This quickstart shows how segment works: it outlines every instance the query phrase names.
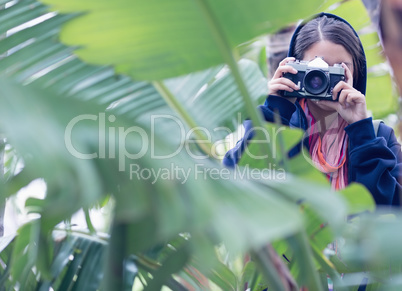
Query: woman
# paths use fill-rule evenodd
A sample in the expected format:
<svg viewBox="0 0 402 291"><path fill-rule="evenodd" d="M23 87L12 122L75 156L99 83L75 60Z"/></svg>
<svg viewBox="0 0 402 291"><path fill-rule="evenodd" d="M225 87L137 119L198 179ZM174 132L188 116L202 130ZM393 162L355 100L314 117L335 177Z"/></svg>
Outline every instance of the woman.
<svg viewBox="0 0 402 291"><path fill-rule="evenodd" d="M260 107L266 121L273 122L278 119L275 115L279 113L279 118L283 124L304 129L308 135L303 142L308 149L314 163L328 178L333 189L342 189L352 182L357 182L366 186L373 196L376 203L384 205L400 205L400 197L401 185L398 180L399 174L402 169L402 159L401 148L391 128L381 123L375 133L372 119L367 112L365 97L367 75L365 54L361 43L356 32L346 21L339 17L331 14L321 13L317 17L298 27L292 37L287 58L281 62L269 84L269 94L264 105ZM294 82L283 76L285 73L296 74L297 70L288 64L296 60L311 61L317 58L321 58L330 66L337 64L345 70L345 79L334 86L332 94L333 101L304 98L294 98L284 97L284 92L295 92L300 89ZM225 156L223 162L226 166L235 167L252 134L246 134L246 138L239 141L235 148L229 151ZM245 121L246 133L250 131L252 126L250 121ZM289 156L296 154L294 149Z"/></svg>

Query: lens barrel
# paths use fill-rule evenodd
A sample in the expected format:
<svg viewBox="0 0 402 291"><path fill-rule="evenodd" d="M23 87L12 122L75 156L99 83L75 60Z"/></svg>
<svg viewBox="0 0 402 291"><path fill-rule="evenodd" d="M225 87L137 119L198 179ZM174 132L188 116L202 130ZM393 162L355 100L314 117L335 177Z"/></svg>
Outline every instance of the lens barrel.
<svg viewBox="0 0 402 291"><path fill-rule="evenodd" d="M305 74L303 82L305 90L309 93L314 95L318 95L323 93L328 89L329 81L328 77L326 73L320 70L311 70Z"/></svg>

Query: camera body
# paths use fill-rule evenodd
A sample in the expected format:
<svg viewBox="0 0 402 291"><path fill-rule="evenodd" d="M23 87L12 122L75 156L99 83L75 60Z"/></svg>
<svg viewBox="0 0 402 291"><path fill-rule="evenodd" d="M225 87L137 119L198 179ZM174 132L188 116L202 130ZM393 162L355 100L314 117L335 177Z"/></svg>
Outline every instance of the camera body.
<svg viewBox="0 0 402 291"><path fill-rule="evenodd" d="M339 64L335 64L334 66L330 66L321 58L316 57L315 59L309 62L296 60L296 61L287 63L287 65L291 66L297 70L298 74L286 73L283 76L293 81L301 89L293 92L283 91L283 96L288 97L307 98L319 100L337 101L339 97L339 93L336 100L332 98L333 89L338 82L345 80L345 69Z"/></svg>

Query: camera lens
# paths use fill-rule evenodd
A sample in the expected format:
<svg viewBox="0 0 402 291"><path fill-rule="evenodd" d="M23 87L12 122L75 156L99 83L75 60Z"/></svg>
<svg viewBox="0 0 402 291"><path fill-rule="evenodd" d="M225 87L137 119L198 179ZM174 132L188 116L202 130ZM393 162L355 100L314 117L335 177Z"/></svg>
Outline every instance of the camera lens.
<svg viewBox="0 0 402 291"><path fill-rule="evenodd" d="M322 71L320 70L313 70L306 73L306 74L304 78L304 84L305 90L309 93L314 95L318 95L326 91L329 83L327 75Z"/></svg>

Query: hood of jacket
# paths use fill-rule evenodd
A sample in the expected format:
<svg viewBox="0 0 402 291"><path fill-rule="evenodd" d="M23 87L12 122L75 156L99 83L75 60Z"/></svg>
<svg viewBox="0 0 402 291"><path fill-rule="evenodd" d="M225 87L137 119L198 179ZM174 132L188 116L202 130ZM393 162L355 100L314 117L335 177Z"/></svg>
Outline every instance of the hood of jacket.
<svg viewBox="0 0 402 291"><path fill-rule="evenodd" d="M289 47L288 56L290 57L294 57L294 51L295 41L298 34L301 29L304 25L306 23L312 19L326 15L329 18L334 18L347 24L358 38L364 57L363 67L358 70L358 81L356 85L356 89L362 93L364 94L366 93L367 73L367 64L365 55L362 43L356 31L355 30L347 21L340 17L336 15L322 12L313 16L312 18L307 19L300 24L296 29L291 39Z"/></svg>

